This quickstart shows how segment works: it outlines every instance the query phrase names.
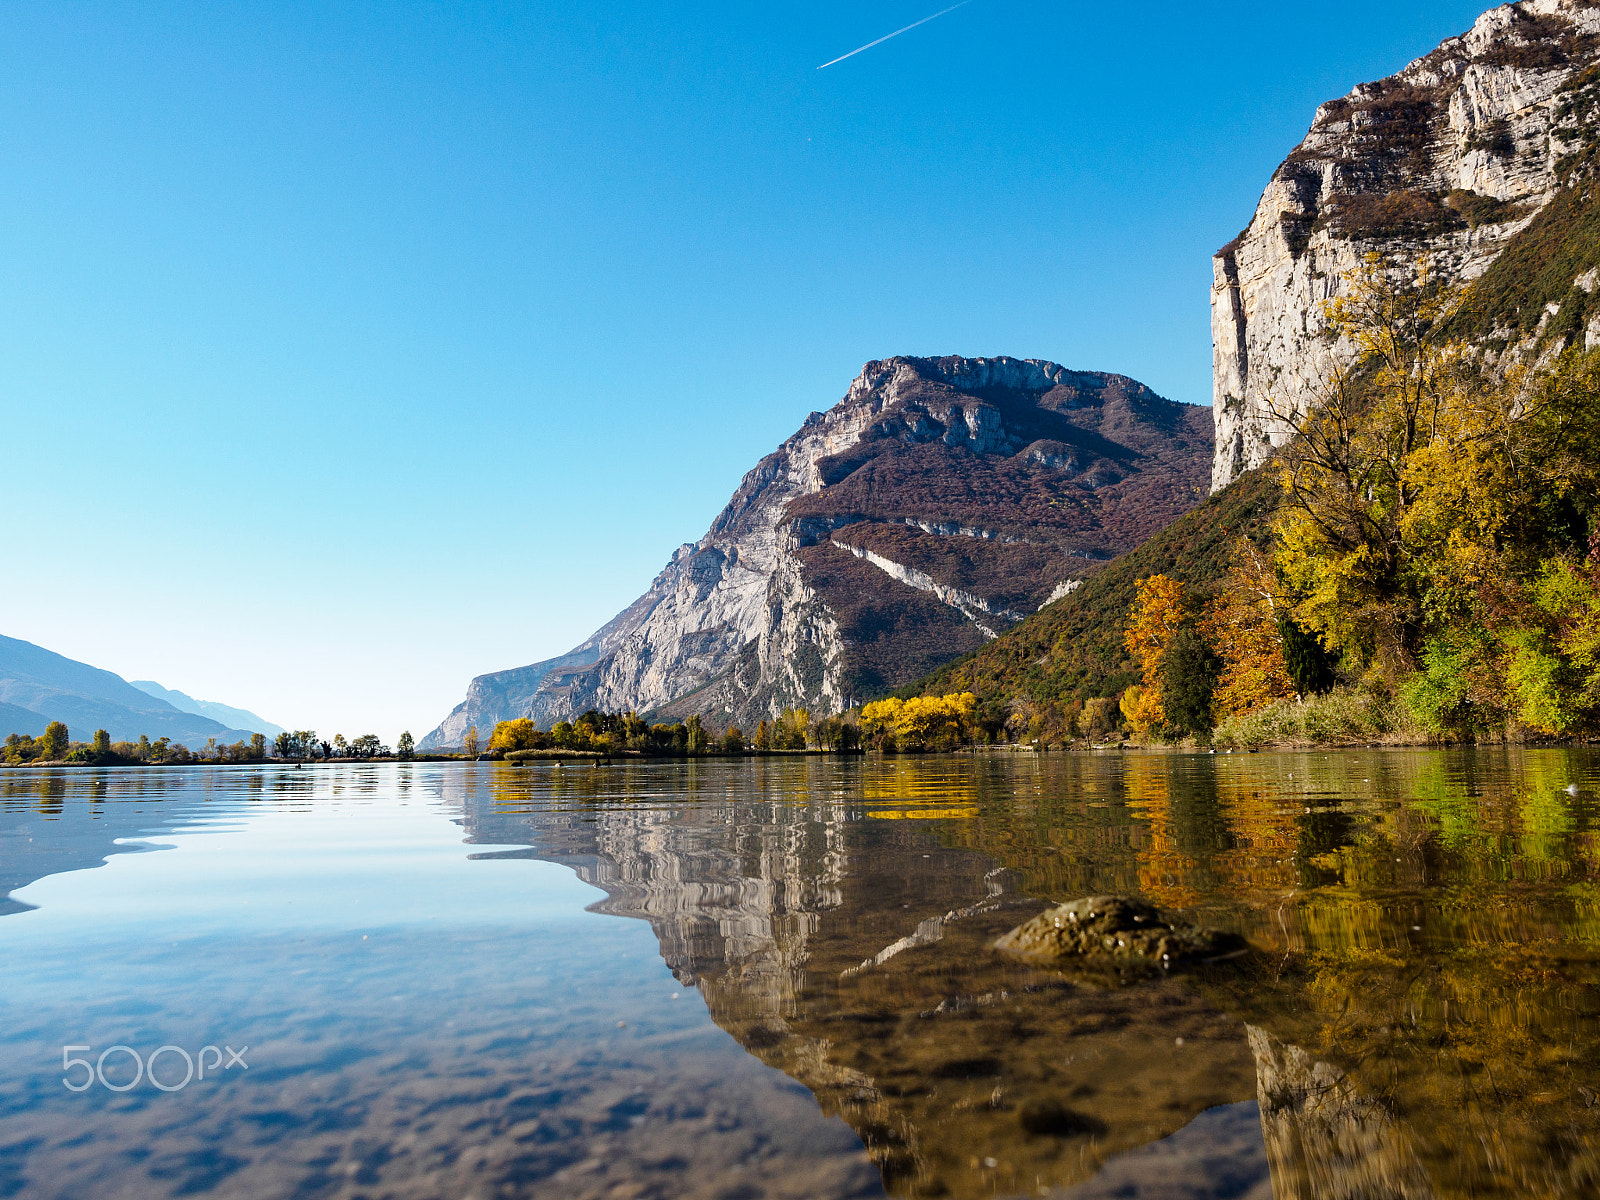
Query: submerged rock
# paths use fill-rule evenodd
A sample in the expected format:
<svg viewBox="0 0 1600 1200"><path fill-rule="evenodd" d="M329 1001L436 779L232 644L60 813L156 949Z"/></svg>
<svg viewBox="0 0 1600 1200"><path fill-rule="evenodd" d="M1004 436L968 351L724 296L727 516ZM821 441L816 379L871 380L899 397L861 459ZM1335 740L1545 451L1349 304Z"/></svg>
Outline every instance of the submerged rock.
<svg viewBox="0 0 1600 1200"><path fill-rule="evenodd" d="M1054 961L1071 959L1131 961L1166 967L1217 960L1244 952L1249 944L1236 934L1169 922L1157 908L1143 901L1126 897L1104 896L1079 899L1046 911L1011 930L996 941L996 948L1030 958Z"/></svg>

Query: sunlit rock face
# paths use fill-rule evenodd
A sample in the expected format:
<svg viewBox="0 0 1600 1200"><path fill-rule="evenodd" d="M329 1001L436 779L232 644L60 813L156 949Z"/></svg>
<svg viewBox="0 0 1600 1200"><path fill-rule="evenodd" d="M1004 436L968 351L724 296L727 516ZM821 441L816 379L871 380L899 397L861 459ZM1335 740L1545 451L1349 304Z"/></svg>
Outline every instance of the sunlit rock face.
<svg viewBox="0 0 1600 1200"><path fill-rule="evenodd" d="M997 635L1117 554L1136 545L1196 504L1211 456L1210 419L1203 409L1166 400L1132 379L1034 360L899 357L868 364L834 408L811 414L797 432L749 472L702 539L680 547L643 596L566 656L473 679L465 700L422 743L424 748L457 744L470 725L485 736L497 721L528 716L543 727L591 708L679 716L692 712L748 726L789 706L839 712L860 695L909 681Z"/></svg>
<svg viewBox="0 0 1600 1200"><path fill-rule="evenodd" d="M1216 439L1211 488L1216 491L1268 458L1324 388L1332 361L1350 347L1325 340L1325 303L1346 289L1346 278L1369 252L1397 252L1406 260L1426 259L1433 278L1454 285L1475 280L1575 175L1572 155L1594 144L1593 129L1584 120L1588 71L1600 57L1600 11L1583 0L1532 0L1487 11L1471 28L1389 78L1359 85L1345 97L1322 104L1305 139L1275 172L1245 230L1214 256L1211 301L1214 359L1213 400Z"/></svg>

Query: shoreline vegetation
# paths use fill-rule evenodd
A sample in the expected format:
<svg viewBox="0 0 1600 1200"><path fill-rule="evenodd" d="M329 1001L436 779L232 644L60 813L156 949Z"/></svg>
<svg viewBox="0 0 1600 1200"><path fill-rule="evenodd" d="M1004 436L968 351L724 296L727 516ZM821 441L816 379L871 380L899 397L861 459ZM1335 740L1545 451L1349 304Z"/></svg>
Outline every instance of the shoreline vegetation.
<svg viewBox="0 0 1600 1200"><path fill-rule="evenodd" d="M1417 726L1385 716L1384 731L1376 734L1368 710L1390 715L1405 709L1396 699L1353 695L1347 690L1263 710L1212 739L1112 737L1100 742L1086 737L1063 743L995 740L971 722L970 695L937 698L957 718L930 737L905 736L906 704L891 698L828 720L857 731L854 735L834 733L830 744L821 744L815 727L786 714L786 745L773 745L771 732L762 731L768 744L758 746L723 737L708 740L692 751L677 746L679 729L686 735L691 725L657 726L657 746L630 747L601 740L586 747L572 744L585 735L567 735L567 745L530 748L396 753L382 745L375 754L320 755L314 752L301 758L277 753L278 746L243 744L247 753L194 754L181 745L138 756L146 741L111 743L100 730L90 742L70 742L65 726L55 721L42 738L10 734L0 768L27 769L87 767L210 768L351 764L504 762L514 767L539 764L599 766L665 760L774 758L948 753L960 755L1119 752L1181 753L1385 749L1444 748L1447 744L1418 734ZM1594 744L1597 737L1547 737L1501 738L1505 744L1552 747ZM496 732L513 725L507 736L526 740L531 722L501 722ZM38 752L31 758L17 752L31 741ZM903 727L896 737L896 716Z"/></svg>
<svg viewBox="0 0 1600 1200"><path fill-rule="evenodd" d="M100 766L214 766L253 765L267 762L431 760L458 757L453 755L416 754L411 733L402 733L396 751L382 744L376 735L369 734L347 741L342 734L326 742L313 731L284 732L270 743L262 732L226 745L211 739L197 750L163 737L153 742L144 734L135 741L112 741L106 729L96 730L89 742L72 741L68 727L61 721L50 721L41 736L9 733L0 752L0 767Z"/></svg>
<svg viewBox="0 0 1600 1200"><path fill-rule="evenodd" d="M1351 349L1307 415L1275 414L1296 433L1264 470L1276 473L1282 496L1264 537L1238 537L1227 574L1209 595L1195 594L1164 574L1141 578L1124 637L1141 676L1117 701L1133 732L1148 738L1184 738L1226 747L1484 744L1590 738L1600 729L1600 352L1572 348L1547 361L1492 363L1451 334L1472 296L1434 285L1425 264L1394 264L1372 254L1327 311L1331 325Z"/></svg>

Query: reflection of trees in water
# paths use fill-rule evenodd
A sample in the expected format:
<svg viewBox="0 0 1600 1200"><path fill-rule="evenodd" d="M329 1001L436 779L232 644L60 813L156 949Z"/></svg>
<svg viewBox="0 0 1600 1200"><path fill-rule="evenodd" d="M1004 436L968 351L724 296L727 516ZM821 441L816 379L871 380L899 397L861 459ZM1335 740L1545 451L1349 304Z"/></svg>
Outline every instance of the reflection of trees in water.
<svg viewBox="0 0 1600 1200"><path fill-rule="evenodd" d="M1287 955L1273 975L1206 992L1290 1040L1372 1107L1360 1127L1370 1133L1377 1108L1390 1115L1395 1151L1365 1155L1368 1167L1331 1167L1301 1128L1296 1170L1340 1174L1341 1185L1284 1182L1280 1190L1291 1195L1418 1195L1418 1162L1441 1194L1589 1194L1599 1127L1594 1103L1600 1054L1596 992L1600 929L1592 804L1566 790L1592 760L1581 752L1283 756L1263 762L1238 758L1219 764L1215 805L1231 846L1209 856L1190 852L1202 840L1185 827L1176 771L1167 798L1156 783L1142 783L1155 853L1140 877L1155 876L1171 898L1200 895L1208 912L1228 911L1255 942ZM1376 1194L1357 1185L1372 1163L1383 1163L1387 1190ZM1297 1127L1266 1122L1269 1142L1289 1136Z"/></svg>
<svg viewBox="0 0 1600 1200"><path fill-rule="evenodd" d="M1110 1155L1165 1137L1205 1108L1252 1095L1254 1072L1237 1023L1175 985L1124 992L1074 984L995 955L988 942L1038 908L987 855L948 844L949 820L878 820L877 815L970 811L1015 795L1027 776L998 777L966 760L890 760L850 771L804 760L753 770L643 767L534 776L527 767L495 772L486 796L463 795L463 818L472 841L532 845L531 855L562 862L608 894L595 909L648 920L676 976L699 987L714 1018L753 1054L808 1086L826 1112L843 1116L861 1137L892 1190L907 1195L976 1195L1084 1180ZM1185 1036L1186 1054L1174 1063L1173 1037Z"/></svg>
<svg viewBox="0 0 1600 1200"><path fill-rule="evenodd" d="M1233 1020L1244 1016L1265 1038L1248 1064L1266 1111L1263 1123L1282 1195L1584 1194L1600 1129L1595 953L1600 950L1600 897L1592 802L1565 789L1590 760L1580 753L1506 751L1464 753L901 760L854 764L853 775L812 759L744 772L697 767L676 780L570 769L548 792L585 819L544 841L612 895L601 907L652 921L669 962L697 981L718 1021L755 1054L799 1079L860 1132L895 1190L912 1195L942 1186L957 1194L1083 1177L1107 1152L1169 1133L1198 1102L1238 1098L1222 1084L1173 1077L1173 1024L1219 1018L1228 1035L1185 1037L1215 1082L1234 1079L1245 1050ZM974 904L997 862L1009 869L1014 891L1057 899L1128 890L1242 930L1271 954L1245 971L1106 993L994 960L985 941L1027 914L1015 907L948 922L933 917ZM1085 1119L1074 1138L1029 1134L1020 1114L1050 1101ZM1293 1100L1287 1078L1335 1080L1336 1105ZM526 804L531 774L496 791L496 808ZM873 815L955 814L966 819L878 821ZM1139 1124L1154 1106L1172 1105L1173 1123ZM844 975L900 942L907 947L867 971ZM1111 1078L1134 1080L1138 1100L1106 1090Z"/></svg>

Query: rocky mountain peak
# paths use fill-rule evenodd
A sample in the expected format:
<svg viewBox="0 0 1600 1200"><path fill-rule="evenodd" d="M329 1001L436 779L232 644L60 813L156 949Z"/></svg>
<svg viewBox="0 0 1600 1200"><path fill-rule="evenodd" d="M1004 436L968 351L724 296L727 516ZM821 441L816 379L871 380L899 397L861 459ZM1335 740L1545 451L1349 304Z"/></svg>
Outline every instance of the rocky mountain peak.
<svg viewBox="0 0 1600 1200"><path fill-rule="evenodd" d="M474 679L466 699L423 745L454 744L466 726L526 715L546 724L594 707L675 715L679 710L750 725L789 704L836 712L858 696L914 679L932 666L981 644L1196 503L1210 457L1209 416L1201 409L1170 402L1125 376L1072 370L1040 359L894 357L868 363L833 408L809 414L797 431L750 470L700 541L680 547L641 598L567 656Z"/></svg>

